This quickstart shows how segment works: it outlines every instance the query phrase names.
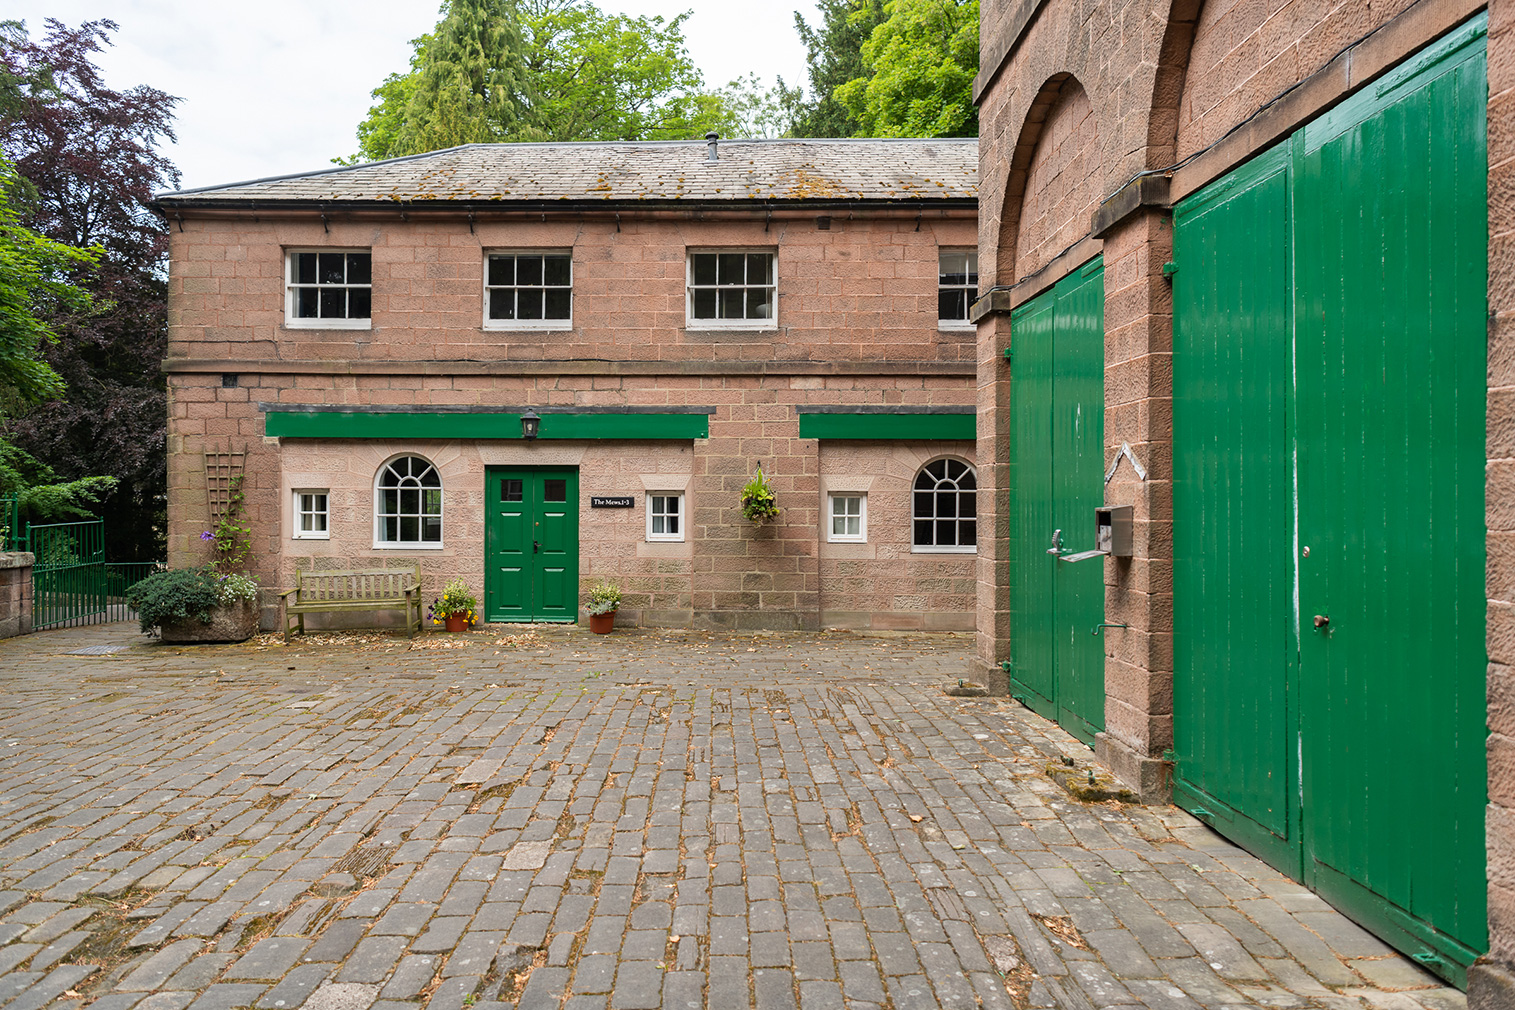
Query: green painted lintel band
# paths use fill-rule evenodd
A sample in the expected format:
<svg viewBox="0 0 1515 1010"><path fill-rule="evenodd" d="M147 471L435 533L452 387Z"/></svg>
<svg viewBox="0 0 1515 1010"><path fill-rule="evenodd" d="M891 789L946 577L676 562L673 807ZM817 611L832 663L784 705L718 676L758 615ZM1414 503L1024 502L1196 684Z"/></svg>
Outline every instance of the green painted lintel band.
<svg viewBox="0 0 1515 1010"><path fill-rule="evenodd" d="M800 438L870 440L975 440L977 435L976 415L972 413L948 414L809 413L800 415Z"/></svg>
<svg viewBox="0 0 1515 1010"><path fill-rule="evenodd" d="M349 439L521 439L520 413L449 413L297 411L270 411L266 414L265 431L269 437ZM583 439L654 439L687 440L708 438L708 414L578 414L542 412L538 438L546 440Z"/></svg>

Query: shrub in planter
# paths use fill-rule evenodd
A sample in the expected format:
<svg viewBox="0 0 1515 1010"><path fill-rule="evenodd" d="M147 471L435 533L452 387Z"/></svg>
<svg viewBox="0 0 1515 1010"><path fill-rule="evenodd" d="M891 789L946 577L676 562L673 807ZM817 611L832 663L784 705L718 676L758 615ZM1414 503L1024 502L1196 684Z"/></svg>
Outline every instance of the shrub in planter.
<svg viewBox="0 0 1515 1010"><path fill-rule="evenodd" d="M127 602L137 611L142 632L152 634L156 628L165 641L242 641L256 631L258 618L257 600L259 587L255 579L243 574L220 575L208 565L201 568L171 570L154 574L132 586L126 593Z"/></svg>

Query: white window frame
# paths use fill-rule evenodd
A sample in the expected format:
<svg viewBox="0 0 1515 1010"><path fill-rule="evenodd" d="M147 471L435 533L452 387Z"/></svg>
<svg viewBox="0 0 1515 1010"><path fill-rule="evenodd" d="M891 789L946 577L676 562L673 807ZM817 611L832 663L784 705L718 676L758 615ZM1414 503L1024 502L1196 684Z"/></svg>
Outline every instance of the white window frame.
<svg viewBox="0 0 1515 1010"><path fill-rule="evenodd" d="M445 517L446 508L445 485L439 469L432 460L416 452L402 452L388 458L377 468L373 482L373 548L379 550L444 550L446 530ZM388 517L389 513L381 513L381 481L386 471L399 460L407 457L419 459L427 463L437 474L439 482L437 488L441 502L438 514L440 532L438 541L388 541L381 539L382 519ZM426 516L423 512L418 514L418 518ZM394 513L401 516L405 513Z"/></svg>
<svg viewBox="0 0 1515 1010"><path fill-rule="evenodd" d="M778 329L778 293L779 267L777 249L772 247L746 248L731 247L727 248L690 248L686 250L686 330L746 330L771 331ZM765 255L770 258L772 273L771 296L772 312L769 318L745 319L696 318L694 314L694 294L695 290L693 261L696 255L717 255L722 254ZM742 284L742 290L765 286ZM698 285L703 289L711 285Z"/></svg>
<svg viewBox="0 0 1515 1010"><path fill-rule="evenodd" d="M977 554L978 515L976 505L977 483L976 479L977 475L976 467L970 462L955 456L943 456L929 460L918 468L911 480L910 489L910 540L912 553L958 554ZM922 545L916 543L915 524L918 519L923 518L934 521L937 517L917 517L915 507L916 483L928 468L947 460L965 466L974 479L975 487L973 491L975 506L975 543L971 545ZM960 490L955 493L960 495L968 493Z"/></svg>
<svg viewBox="0 0 1515 1010"><path fill-rule="evenodd" d="M528 249L490 249L485 251L483 273L483 297L482 302L483 330L495 330L565 331L573 328L574 263L572 249ZM524 286L516 284L497 286L489 284L489 268L491 258L504 256L514 256L566 257L569 261L569 282L566 287L569 294L569 316L565 319L494 319L490 317L490 304L493 290L518 290ZM562 285L543 285L527 285L523 287L545 291L563 289Z"/></svg>
<svg viewBox="0 0 1515 1010"><path fill-rule="evenodd" d="M831 492L828 496L828 503L826 516L827 528L827 541L833 543L867 543L867 494L863 492ZM859 503L859 511L857 515L859 530L858 534L837 533L835 529L836 518L852 518L850 513L839 515L837 511L837 502L844 499L857 499Z"/></svg>
<svg viewBox="0 0 1515 1010"><path fill-rule="evenodd" d="M285 329L371 329L373 312L372 285L372 249L360 247L304 247L284 249ZM298 255L309 253L332 253L369 255L370 279L368 284L340 284L345 291L354 288L367 288L370 293L370 315L365 318L325 318L297 317L296 312L296 291L308 287L335 287L339 285L312 285L298 284L295 279L295 262Z"/></svg>
<svg viewBox="0 0 1515 1010"><path fill-rule="evenodd" d="M686 538L687 522L686 495L684 491L645 491L646 542L684 542ZM666 533L654 533L654 516L674 514L666 512L654 513L654 498L674 499L677 503L678 532L674 534Z"/></svg>
<svg viewBox="0 0 1515 1010"><path fill-rule="evenodd" d="M292 540L330 540L330 488L299 488L292 491ZM325 519L325 530L304 530L302 520L305 515L322 515ZM325 507L321 509L305 509L303 501L304 497L322 495Z"/></svg>
<svg viewBox="0 0 1515 1010"><path fill-rule="evenodd" d="M966 314L971 312L971 307L978 291L977 283L959 285L942 283L942 257L949 255L967 255L968 275L976 278L978 274L978 257L976 249L943 247L938 249L938 329L970 329L975 327ZM940 314L940 295L942 291L965 291L965 315L963 319L943 318Z"/></svg>

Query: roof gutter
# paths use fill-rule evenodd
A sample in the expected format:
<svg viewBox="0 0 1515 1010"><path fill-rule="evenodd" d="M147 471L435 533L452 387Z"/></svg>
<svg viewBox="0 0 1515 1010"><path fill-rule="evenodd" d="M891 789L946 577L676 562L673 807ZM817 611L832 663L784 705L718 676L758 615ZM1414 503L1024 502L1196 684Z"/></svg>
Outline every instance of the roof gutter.
<svg viewBox="0 0 1515 1010"><path fill-rule="evenodd" d="M524 201L512 200L280 200L186 198L166 196L153 200L148 206L167 218L183 212L286 213L335 213L445 216L486 214L498 217L635 213L641 217L670 214L679 216L723 214L746 215L761 213L806 216L820 211L918 213L930 210L977 210L978 197L894 197L859 199L813 199L793 200L750 198L722 200L640 199L636 200L566 199Z"/></svg>

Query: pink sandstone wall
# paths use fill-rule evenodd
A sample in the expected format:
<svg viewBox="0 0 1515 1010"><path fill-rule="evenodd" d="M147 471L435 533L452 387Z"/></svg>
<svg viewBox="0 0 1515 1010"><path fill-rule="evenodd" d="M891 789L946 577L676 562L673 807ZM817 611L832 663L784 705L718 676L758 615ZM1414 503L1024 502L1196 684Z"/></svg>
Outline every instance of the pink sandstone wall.
<svg viewBox="0 0 1515 1010"><path fill-rule="evenodd" d="M582 493L636 493L639 507L625 514L582 509L582 581L608 575L627 583L627 618L686 625L699 613L711 620L816 627L826 619L851 626L971 626L973 555L911 557L904 575L896 554L907 529L880 510L876 559L847 559L846 573L882 589L854 598L834 581L824 602L820 554L822 442L799 438L797 407L971 408L972 330L936 325L937 249L973 247L972 217L910 214L853 220L837 217L822 231L812 216L728 221L611 221L485 222L376 220L316 222L271 218L187 220L173 238L170 376L170 556L177 564L204 556L199 534L208 522L202 452L212 448L247 449L247 495L259 575L267 586L286 585L297 563L393 556L373 548L366 515L378 463L409 444L265 439L260 404L564 409L710 409L710 438L692 442L455 443L432 446L450 476L446 498L466 515L442 552L421 552L429 593L453 575L482 579L482 553L465 517L479 507L483 466L512 459L574 455L581 469ZM684 317L685 250L727 246L777 250L779 317L767 331L688 329ZM481 316L485 250L570 248L575 261L573 324L555 332L486 330ZM283 249L310 245L374 250L372 329L310 329L283 325ZM647 474L678 473L687 481L689 538L685 544L646 544L642 506ZM289 539L290 490L315 483L329 473L344 535L325 542ZM739 515L739 491L761 462L784 509L780 522L758 529ZM972 446L920 446L905 454L951 452L971 462ZM913 480L894 464L885 481Z"/></svg>

